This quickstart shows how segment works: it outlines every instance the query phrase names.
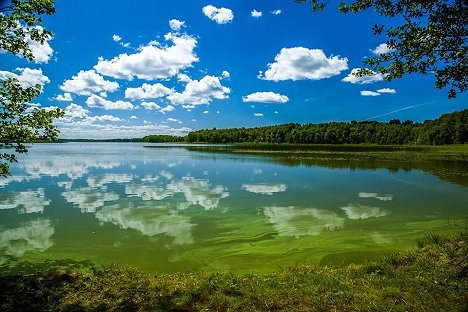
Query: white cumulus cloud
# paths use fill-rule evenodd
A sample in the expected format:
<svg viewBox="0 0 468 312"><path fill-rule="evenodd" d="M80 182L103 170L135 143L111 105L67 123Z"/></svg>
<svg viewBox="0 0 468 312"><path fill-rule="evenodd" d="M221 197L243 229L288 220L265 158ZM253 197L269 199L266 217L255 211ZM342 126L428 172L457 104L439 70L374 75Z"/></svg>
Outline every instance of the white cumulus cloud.
<svg viewBox="0 0 468 312"><path fill-rule="evenodd" d="M280 15L282 12L282 10L279 9L269 12L274 15Z"/></svg>
<svg viewBox="0 0 468 312"><path fill-rule="evenodd" d="M382 93L395 94L396 92L396 90L395 89L387 88L381 88L383 89L378 89L377 92Z"/></svg>
<svg viewBox="0 0 468 312"><path fill-rule="evenodd" d="M209 18L219 24L224 24L228 23L232 21L234 17L234 15L231 9L225 8L224 7L220 8L216 8L216 7L212 5L208 5L204 7L203 8L203 13Z"/></svg>
<svg viewBox="0 0 468 312"><path fill-rule="evenodd" d="M59 101L70 102L73 100L71 94L72 93L66 92L62 95L63 94L60 94L55 97L55 100Z"/></svg>
<svg viewBox="0 0 468 312"><path fill-rule="evenodd" d="M276 104L286 103L290 100L287 96L272 92L256 92L243 97L243 102L247 102L268 103L278 103Z"/></svg>
<svg viewBox="0 0 468 312"><path fill-rule="evenodd" d="M186 76L184 76L184 82L187 82L184 92L176 92L166 97L168 98L173 105L183 105L187 107L191 107L204 104L210 104L215 99L227 99L231 90L221 84L219 77L211 76L207 75L200 80L192 80Z"/></svg>
<svg viewBox="0 0 468 312"><path fill-rule="evenodd" d="M182 21L175 19L173 19L169 21L170 28L174 31L178 31L184 26L185 22L186 21Z"/></svg>
<svg viewBox="0 0 468 312"><path fill-rule="evenodd" d="M347 82L354 84L368 84L384 80L384 78L382 74L371 71L371 74L369 75L360 76L356 75L360 68L354 68L349 75L342 79L342 81Z"/></svg>
<svg viewBox="0 0 468 312"><path fill-rule="evenodd" d="M262 16L262 12L260 11L258 11L254 9L255 10L251 11L251 16L255 18L258 18Z"/></svg>
<svg viewBox="0 0 468 312"><path fill-rule="evenodd" d="M194 37L187 35L181 35L174 33L169 33L165 35L165 40L173 44L169 46L165 46L157 42L153 42L145 46L139 48L137 52L133 54L124 53L110 60L106 60L101 57L98 62L94 67L96 71L103 75L115 78L131 80L135 78L148 80L169 78L178 74L180 70L191 67L193 63L199 60L193 50L197 45L197 41Z"/></svg>
<svg viewBox="0 0 468 312"><path fill-rule="evenodd" d="M387 44L385 43L383 43L379 45L373 50L371 50L371 52L378 55L382 54L386 54L395 51L395 49L389 48Z"/></svg>
<svg viewBox="0 0 468 312"><path fill-rule="evenodd" d="M50 82L49 78L43 74L41 69L21 68L16 68L16 71L19 72L19 75L15 73L7 71L0 71L0 80L3 80L12 78L16 78L22 86L27 87L34 86L38 84L42 86Z"/></svg>
<svg viewBox="0 0 468 312"><path fill-rule="evenodd" d="M341 73L341 71L348 69L348 58L341 58L338 56L333 56L327 57L321 49L310 49L302 47L295 47L293 48L285 48L281 49L280 53L276 55L274 63L268 64L268 70L264 72L260 72L258 78L266 80L278 81L289 80L318 80L332 77Z"/></svg>
<svg viewBox="0 0 468 312"><path fill-rule="evenodd" d="M76 76L72 76L72 79L67 80L59 87L62 91L76 94L80 95L89 96L94 93L105 92L114 92L119 88L119 84L117 82L113 82L106 80L100 75L93 70L84 71L82 69Z"/></svg>
<svg viewBox="0 0 468 312"><path fill-rule="evenodd" d="M134 107L132 103L120 100L113 102L109 100L107 100L97 95L93 94L86 99L86 104L90 107L98 107L102 108L106 110L130 110L134 109Z"/></svg>
<svg viewBox="0 0 468 312"><path fill-rule="evenodd" d="M142 99L160 98L173 93L173 90L168 88L163 85L159 83L154 84L150 84L144 83L141 87L135 88L127 88L125 92L125 97L133 100Z"/></svg>
<svg viewBox="0 0 468 312"><path fill-rule="evenodd" d="M118 42L122 40L122 38L118 35L114 34L112 38L113 38L113 41Z"/></svg>
<svg viewBox="0 0 468 312"><path fill-rule="evenodd" d="M367 90L362 90L364 91L360 91L360 94L363 96L379 96L382 95L378 92L371 91Z"/></svg>
<svg viewBox="0 0 468 312"><path fill-rule="evenodd" d="M50 45L49 42L52 38L50 36L45 40L43 44L34 40L33 41L30 37L28 33L25 37L25 40L28 44L31 51L34 56L34 60L32 60L36 63L48 63L51 58L52 58L54 51ZM39 26L34 27L42 32L43 28L43 27Z"/></svg>

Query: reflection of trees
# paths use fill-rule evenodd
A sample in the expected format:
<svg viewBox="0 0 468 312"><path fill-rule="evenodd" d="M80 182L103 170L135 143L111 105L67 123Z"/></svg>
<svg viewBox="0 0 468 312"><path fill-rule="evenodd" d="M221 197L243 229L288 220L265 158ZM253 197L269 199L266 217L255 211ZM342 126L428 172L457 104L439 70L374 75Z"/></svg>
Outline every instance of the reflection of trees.
<svg viewBox="0 0 468 312"><path fill-rule="evenodd" d="M44 211L44 207L50 205L50 200L45 199L44 189L41 188L34 191L26 191L18 192L10 194L6 194L0 197L0 210L5 209L13 209L18 208L18 214L42 212Z"/></svg>
<svg viewBox="0 0 468 312"><path fill-rule="evenodd" d="M8 258L13 257L17 258L22 256L26 253L32 251L44 251L54 245L51 237L55 231L49 219L39 219L20 224L18 228L7 229L0 232L0 264L7 261Z"/></svg>
<svg viewBox="0 0 468 312"><path fill-rule="evenodd" d="M161 206L139 206L135 207L130 204L124 204L118 205L107 206L96 212L96 218L102 222L108 222L116 225L124 229L133 229L138 231L147 236L153 236L163 234L174 238L173 244L189 244L193 243L193 239L191 229L194 225L190 223L190 218L175 214L171 208L165 205Z"/></svg>
<svg viewBox="0 0 468 312"><path fill-rule="evenodd" d="M254 159L260 162L267 162L289 166L324 167L332 169L348 169L352 170L365 169L369 170L386 169L393 172L404 171L421 170L437 177L442 180L468 187L468 161L459 159L447 160L442 160L435 154L425 155L423 147L419 152L416 146L409 151L404 151L405 147L369 146L348 146L343 145L337 146L305 146L306 151L299 150L297 146L292 145L291 147L280 145L275 148L269 145L264 147L260 146L227 146L195 146L185 147L189 150L216 154L220 153L227 154L261 156ZM388 154L384 152L396 152Z"/></svg>
<svg viewBox="0 0 468 312"><path fill-rule="evenodd" d="M296 237L305 235L316 236L323 232L325 230L336 230L343 226L344 218L338 217L336 213L329 211L312 208L301 208L291 206L287 207L267 207L263 208L263 213L267 218L269 223L273 224L280 236L292 236Z"/></svg>
<svg viewBox="0 0 468 312"><path fill-rule="evenodd" d="M275 184L272 183L268 184L243 184L241 188L249 192L260 194L268 195L272 195L275 193L282 192L286 191L287 187L285 184Z"/></svg>

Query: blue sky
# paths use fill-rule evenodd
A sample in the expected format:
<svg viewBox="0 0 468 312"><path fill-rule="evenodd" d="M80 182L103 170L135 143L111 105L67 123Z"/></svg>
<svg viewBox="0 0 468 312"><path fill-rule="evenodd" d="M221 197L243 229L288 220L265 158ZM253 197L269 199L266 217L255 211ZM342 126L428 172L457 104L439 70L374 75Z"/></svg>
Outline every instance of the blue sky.
<svg viewBox="0 0 468 312"><path fill-rule="evenodd" d="M189 131L204 128L252 127L292 122L303 123L316 123L333 121L409 119L419 121L436 118L442 114L468 108L467 95L463 94L452 100L447 99L447 90L435 90L433 76L412 75L388 83L378 75L359 80L350 74L353 69L361 67L363 59L377 52L385 52L385 37L375 37L370 28L377 23L392 23L370 12L342 15L332 5L323 13L313 13L309 6L295 4L293 0L211 1L126 1L94 0L74 1L56 0L56 14L45 18L44 26L55 34L44 46L33 45L36 59L33 63L8 54L0 54L0 78L15 76L25 81L44 84L44 92L31 104L43 107L55 106L66 110L66 117L58 122L62 138L96 138L139 137L150 134L185 134Z"/></svg>

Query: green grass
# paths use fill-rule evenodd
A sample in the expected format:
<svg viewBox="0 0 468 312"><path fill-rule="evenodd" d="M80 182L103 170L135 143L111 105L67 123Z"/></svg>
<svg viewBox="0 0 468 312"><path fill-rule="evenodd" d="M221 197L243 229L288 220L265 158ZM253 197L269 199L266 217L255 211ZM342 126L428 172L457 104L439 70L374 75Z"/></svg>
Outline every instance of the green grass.
<svg viewBox="0 0 468 312"><path fill-rule="evenodd" d="M0 277L0 310L5 311L468 311L468 234L461 233L453 236L441 236L429 234L418 240L418 249L392 255L381 260L360 265L340 266L306 266L302 265L267 275L257 274L207 273L152 275L126 267L113 266L105 268L74 272L58 270L25 276L10 276Z"/></svg>

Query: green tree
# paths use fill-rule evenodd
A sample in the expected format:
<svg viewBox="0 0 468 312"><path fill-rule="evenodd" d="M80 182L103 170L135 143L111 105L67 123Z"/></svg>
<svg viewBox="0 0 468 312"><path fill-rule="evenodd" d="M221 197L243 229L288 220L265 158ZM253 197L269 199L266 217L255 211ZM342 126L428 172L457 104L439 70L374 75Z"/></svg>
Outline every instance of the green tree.
<svg viewBox="0 0 468 312"><path fill-rule="evenodd" d="M55 140L58 135L58 130L52 119L62 117L64 113L61 109L41 109L29 107L30 101L41 93L42 85L29 86L13 78L0 81L0 176L10 175L10 163L18 161L15 153L24 153L28 152L26 144L32 143L37 140ZM51 37L52 33L41 26L42 22L41 16L45 14L51 14L55 12L53 0L11 0L7 6L0 8L0 50L7 51L32 61L34 57L29 45L31 40L44 44L47 39Z"/></svg>
<svg viewBox="0 0 468 312"><path fill-rule="evenodd" d="M373 30L375 35L385 34L388 53L382 53L377 56L368 58L363 63L371 69L381 73L388 80L399 78L406 74L415 73L429 74L434 72L435 78L435 87L439 89L450 87L448 94L449 98L454 98L457 94L466 91L468 84L468 49L466 41L468 34L468 0L355 0L339 3L339 10L343 13L356 13L371 9L382 16L388 18L393 18L395 25L388 27L384 25L374 25ZM311 3L313 11L323 11L329 1L321 0L294 0L298 3ZM356 74L362 76L370 73L370 69L361 69Z"/></svg>

